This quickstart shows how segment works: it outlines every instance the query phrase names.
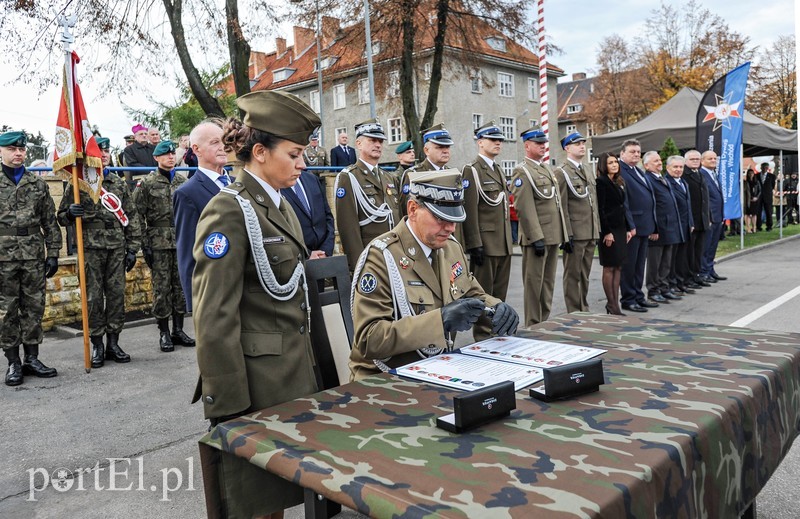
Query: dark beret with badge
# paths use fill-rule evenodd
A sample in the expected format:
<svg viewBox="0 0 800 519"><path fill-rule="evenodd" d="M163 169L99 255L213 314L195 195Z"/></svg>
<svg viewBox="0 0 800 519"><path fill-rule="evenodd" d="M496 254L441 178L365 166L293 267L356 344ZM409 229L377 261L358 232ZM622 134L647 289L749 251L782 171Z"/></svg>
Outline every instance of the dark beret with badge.
<svg viewBox="0 0 800 519"><path fill-rule="evenodd" d="M475 130L475 140L484 139L499 140L504 141L505 137L500 128L496 125L494 121L490 121L489 123Z"/></svg>
<svg viewBox="0 0 800 519"><path fill-rule="evenodd" d="M587 140L578 132L573 132L565 137L561 141L562 148L565 149L568 145L581 142L585 142Z"/></svg>
<svg viewBox="0 0 800 519"><path fill-rule="evenodd" d="M395 152L398 155L406 152L412 149L413 143L410 141L405 141L396 147Z"/></svg>
<svg viewBox="0 0 800 519"><path fill-rule="evenodd" d="M101 150L105 150L106 151L110 150L110 138L98 137L96 140L98 146Z"/></svg>
<svg viewBox="0 0 800 519"><path fill-rule="evenodd" d="M448 222L463 222L466 218L466 213L464 208L463 187L463 181L461 173L458 169L444 169L432 171L415 171L409 172L409 194L415 196L417 200L423 204L436 216Z"/></svg>
<svg viewBox="0 0 800 519"><path fill-rule="evenodd" d="M356 138L361 137L369 137L382 140L387 140L383 127L377 120L373 118L355 125L355 130Z"/></svg>
<svg viewBox="0 0 800 519"><path fill-rule="evenodd" d="M14 147L23 148L27 146L27 136L25 132L17 131L11 131L0 134L0 146L9 147Z"/></svg>
<svg viewBox="0 0 800 519"><path fill-rule="evenodd" d="M160 142L155 148L153 152L153 156L156 157L170 153L176 153L176 148L175 144L171 141L166 140Z"/></svg>
<svg viewBox="0 0 800 519"><path fill-rule="evenodd" d="M452 146L454 143L449 133L442 123L436 125L423 131L422 134L423 143L432 142L439 145L446 146Z"/></svg>
<svg viewBox="0 0 800 519"><path fill-rule="evenodd" d="M236 100L237 105L243 113L242 122L247 126L304 146L308 144L310 136L315 133L320 126L321 120L311 107L294 95L277 91L265 90L248 93Z"/></svg>
<svg viewBox="0 0 800 519"><path fill-rule="evenodd" d="M547 136L540 128L536 127L532 127L520 133L520 136L524 142L529 140L533 142L542 143L548 142Z"/></svg>

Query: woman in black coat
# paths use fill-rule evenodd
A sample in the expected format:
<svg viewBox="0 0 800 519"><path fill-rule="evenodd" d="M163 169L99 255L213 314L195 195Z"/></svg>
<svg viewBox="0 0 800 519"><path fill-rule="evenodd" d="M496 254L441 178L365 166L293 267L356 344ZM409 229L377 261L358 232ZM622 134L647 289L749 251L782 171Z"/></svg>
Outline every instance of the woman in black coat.
<svg viewBox="0 0 800 519"><path fill-rule="evenodd" d="M599 255L600 263L603 268L602 277L602 285L607 298L606 310L609 314L622 315L619 304L620 281L622 264L626 257L627 244L631 237L631 229L625 216L625 196L624 182L620 174L620 168L617 157L610 153L603 153L598 159L598 175L596 186L601 233L601 242L599 246Z"/></svg>

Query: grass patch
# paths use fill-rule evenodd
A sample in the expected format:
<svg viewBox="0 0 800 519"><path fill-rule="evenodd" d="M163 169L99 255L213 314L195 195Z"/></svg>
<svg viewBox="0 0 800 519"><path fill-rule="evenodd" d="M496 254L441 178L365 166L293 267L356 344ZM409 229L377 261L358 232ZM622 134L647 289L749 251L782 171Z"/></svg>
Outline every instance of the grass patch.
<svg viewBox="0 0 800 519"><path fill-rule="evenodd" d="M754 234L744 234L744 248L746 249L775 241L780 239L780 230L776 227L769 231L758 232ZM740 238L738 234L734 236L726 236L725 240L721 240L718 247L716 257L719 258L740 250ZM786 225L783 230L783 238L800 234L800 225Z"/></svg>

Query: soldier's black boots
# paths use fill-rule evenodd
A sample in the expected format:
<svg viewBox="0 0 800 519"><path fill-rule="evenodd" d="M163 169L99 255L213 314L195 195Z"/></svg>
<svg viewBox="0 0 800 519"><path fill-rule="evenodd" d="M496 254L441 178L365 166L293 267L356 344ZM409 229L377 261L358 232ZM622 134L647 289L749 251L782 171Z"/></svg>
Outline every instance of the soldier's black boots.
<svg viewBox="0 0 800 519"><path fill-rule="evenodd" d="M38 359L39 345L35 344L36 345L23 345L24 353L24 360L22 366L23 375L32 375L41 378L49 378L57 376L57 370L46 366Z"/></svg>
<svg viewBox="0 0 800 519"><path fill-rule="evenodd" d="M171 337L172 343L176 345L181 345L189 347L195 347L195 340L189 337L183 330L184 316L182 315L173 315L173 331Z"/></svg>
<svg viewBox="0 0 800 519"><path fill-rule="evenodd" d="M173 343L170 337L170 333L168 319L157 319L157 324L160 332L160 336L159 345L162 352L170 352L174 351Z"/></svg>
<svg viewBox="0 0 800 519"><path fill-rule="evenodd" d="M103 340L103 336L91 336L90 339L92 346L91 368L98 368L103 366L105 357Z"/></svg>
<svg viewBox="0 0 800 519"><path fill-rule="evenodd" d="M125 363L130 362L131 357L120 348L118 343L119 337L118 333L107 333L108 341L106 351L106 359L119 363Z"/></svg>
<svg viewBox="0 0 800 519"><path fill-rule="evenodd" d="M9 365L5 377L5 384L9 386L16 386L22 384L23 380L23 376L21 362L19 355L18 346L4 350L4 353L9 362Z"/></svg>

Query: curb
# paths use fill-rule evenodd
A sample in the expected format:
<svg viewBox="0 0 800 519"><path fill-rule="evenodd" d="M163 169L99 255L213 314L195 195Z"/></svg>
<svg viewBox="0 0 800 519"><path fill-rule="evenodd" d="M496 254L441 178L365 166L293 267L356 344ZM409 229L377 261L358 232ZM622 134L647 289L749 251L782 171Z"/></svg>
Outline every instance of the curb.
<svg viewBox="0 0 800 519"><path fill-rule="evenodd" d="M768 248L778 244L796 239L800 239L800 234L783 238L782 238L756 246L733 252L714 261L717 263L721 263L725 261L733 259Z"/></svg>
<svg viewBox="0 0 800 519"><path fill-rule="evenodd" d="M45 334L53 336L59 339L68 339L83 336L83 331L81 330L66 326L60 325L55 325ZM156 319L151 317L127 322L124 323L124 329L140 327L156 323Z"/></svg>

